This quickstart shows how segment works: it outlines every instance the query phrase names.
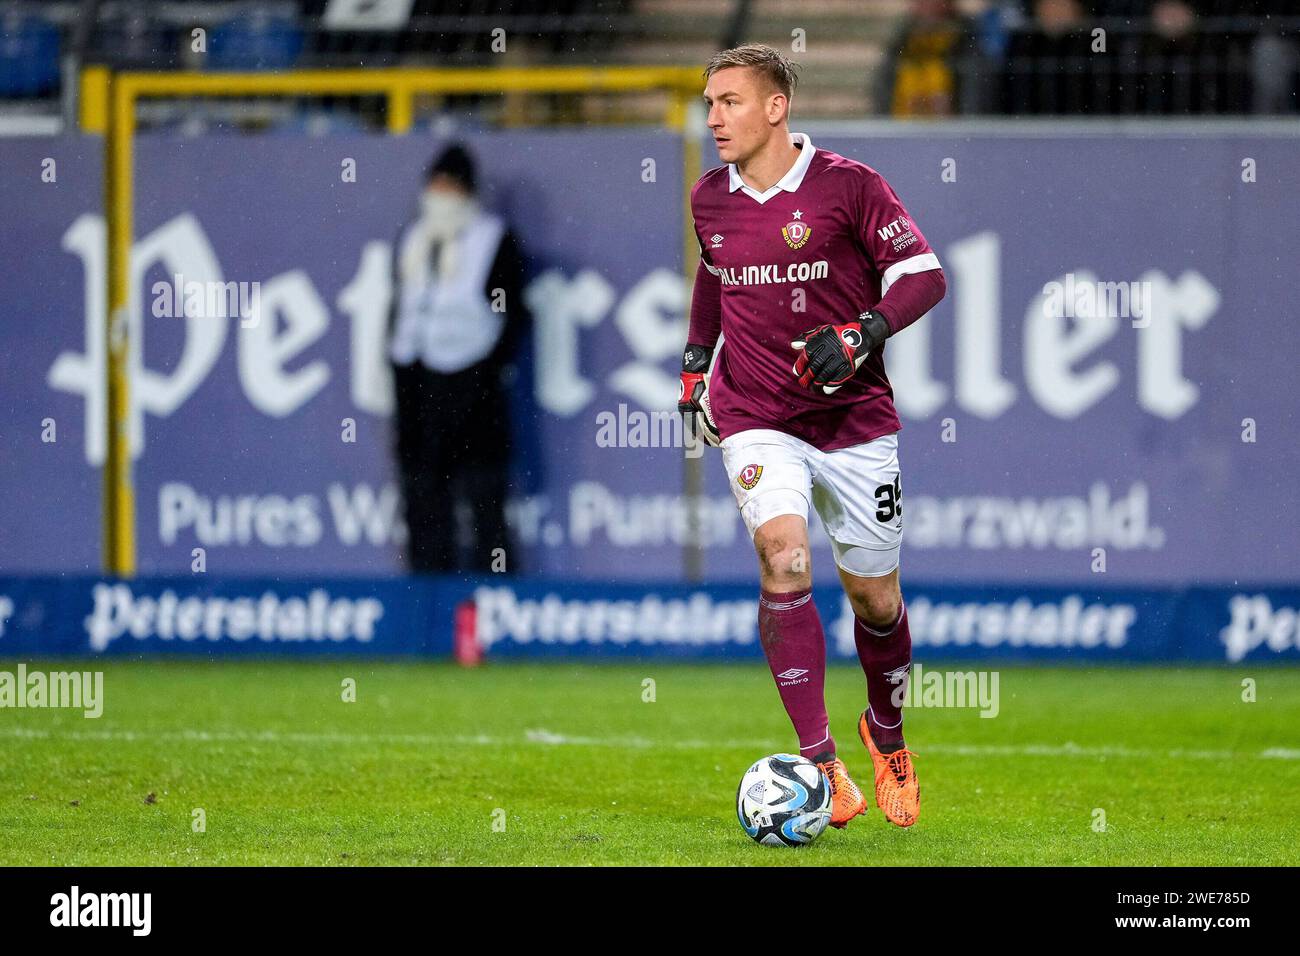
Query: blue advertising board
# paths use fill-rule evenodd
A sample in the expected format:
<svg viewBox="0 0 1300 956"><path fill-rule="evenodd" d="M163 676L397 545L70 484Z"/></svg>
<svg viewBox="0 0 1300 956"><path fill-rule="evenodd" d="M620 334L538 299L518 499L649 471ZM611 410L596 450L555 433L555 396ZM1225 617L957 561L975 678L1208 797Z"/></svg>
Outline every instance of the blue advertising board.
<svg viewBox="0 0 1300 956"><path fill-rule="evenodd" d="M950 294L931 314L889 342L886 358L903 422L904 578L956 586L1064 584L1081 589L1300 581L1300 519L1294 487L1300 464L1294 367L1300 336L1292 289L1300 175L1296 136L1024 137L942 133L814 139L814 144L866 162L888 177L944 263ZM133 280L134 376L130 424L136 486L139 571L148 577L188 574L197 547L216 576L387 576L399 570L404 531L392 460L392 389L383 346L394 235L414 208L422 170L441 143L422 136L144 136L138 140ZM684 449L602 438L602 427L672 410L689 290L682 273L681 141L667 131L475 132L487 203L507 216L531 263L526 295L534 321L515 417L520 438L511 503L510 572L628 585L684 580L683 550L699 534L707 582L753 582L756 564L715 451L703 456L704 500L694 512L684 495ZM0 254L8 264L0 281L0 573L98 573L103 421L104 223L99 139L69 136L0 140ZM258 283L264 322L164 314L152 289L176 276L215 282ZM819 583L835 580L825 549L813 560ZM42 162L57 161L57 181L42 181Z"/></svg>
<svg viewBox="0 0 1300 956"><path fill-rule="evenodd" d="M761 660L755 591L751 586L610 585L490 576L471 580L455 578L223 579L199 575L115 580L73 576L0 577L0 657L98 656L413 656L443 658L468 645L489 660L519 658ZM922 585L909 589L906 598L915 659L1112 663L1189 661L1221 664L1300 663L1300 588L1173 588L955 587ZM830 659L855 660L852 613L838 587L819 587L814 594L824 625Z"/></svg>

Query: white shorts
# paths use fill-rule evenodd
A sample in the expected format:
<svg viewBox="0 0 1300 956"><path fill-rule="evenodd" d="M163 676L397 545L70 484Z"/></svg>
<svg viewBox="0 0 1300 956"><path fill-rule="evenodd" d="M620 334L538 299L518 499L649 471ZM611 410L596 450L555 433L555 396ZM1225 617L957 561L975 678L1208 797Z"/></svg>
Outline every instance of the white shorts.
<svg viewBox="0 0 1300 956"><path fill-rule="evenodd" d="M776 516L795 513L807 521L810 502L819 515L832 546L837 566L854 576L883 577L898 567L902 533L901 485L896 432L852 447L825 452L795 437L770 429L751 429L733 434L720 443L729 481L751 539L759 527Z"/></svg>

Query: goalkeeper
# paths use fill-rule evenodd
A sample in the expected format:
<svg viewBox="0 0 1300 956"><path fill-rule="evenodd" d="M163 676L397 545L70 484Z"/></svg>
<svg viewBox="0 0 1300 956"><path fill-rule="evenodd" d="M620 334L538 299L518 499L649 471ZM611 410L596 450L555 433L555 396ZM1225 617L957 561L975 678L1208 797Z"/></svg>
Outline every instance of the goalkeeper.
<svg viewBox="0 0 1300 956"><path fill-rule="evenodd" d="M708 122L723 164L703 174L691 192L692 215L701 251L682 370L679 410L707 442L720 445L729 481L757 553L760 579L759 636L802 754L820 765L832 783L834 826L843 827L867 805L840 757L824 703L825 641L811 591L807 522L810 505L816 509L831 541L840 578L855 615L855 642L866 679L867 705L857 720L857 731L872 760L877 804L891 823L910 827L919 816L920 794L912 753L905 744L901 704L911 660L911 639L898 579L903 507L897 440L899 422L882 358L886 340L933 308L947 288L939 260L882 175L859 162L813 146L807 135L789 133L788 117L795 76L792 64L774 48L754 44L716 54L706 69Z"/></svg>

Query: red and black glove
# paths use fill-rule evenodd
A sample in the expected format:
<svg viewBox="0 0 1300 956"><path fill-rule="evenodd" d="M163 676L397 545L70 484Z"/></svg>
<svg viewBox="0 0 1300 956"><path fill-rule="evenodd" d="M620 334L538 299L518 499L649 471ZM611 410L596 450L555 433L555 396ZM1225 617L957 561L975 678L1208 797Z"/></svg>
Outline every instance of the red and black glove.
<svg viewBox="0 0 1300 956"><path fill-rule="evenodd" d="M720 436L711 414L708 400L706 374L712 362L713 348L688 343L684 352L680 382L678 410L682 414L685 429L695 439L701 439L708 445L716 447L720 446Z"/></svg>
<svg viewBox="0 0 1300 956"><path fill-rule="evenodd" d="M809 388L820 387L825 394L833 394L838 388L851 379L870 353L884 343L890 332L889 326L883 315L877 312L868 311L861 314L856 321L838 325L825 324L807 331L790 344L800 352L792 371L802 386Z"/></svg>

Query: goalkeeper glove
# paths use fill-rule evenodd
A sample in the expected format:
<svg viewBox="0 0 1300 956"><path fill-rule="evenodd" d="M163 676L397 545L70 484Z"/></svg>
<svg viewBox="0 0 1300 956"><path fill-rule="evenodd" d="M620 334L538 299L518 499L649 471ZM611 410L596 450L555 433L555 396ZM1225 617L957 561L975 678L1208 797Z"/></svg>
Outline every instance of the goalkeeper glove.
<svg viewBox="0 0 1300 956"><path fill-rule="evenodd" d="M688 344L684 352L680 382L678 409L682 416L685 429L695 440L701 439L709 446L716 447L720 446L720 436L710 410L705 375L709 368L713 357L713 349L698 345Z"/></svg>
<svg viewBox="0 0 1300 956"><path fill-rule="evenodd" d="M883 315L877 312L868 311L861 314L856 321L840 325L825 324L807 331L790 344L800 352L792 371L802 386L810 388L817 386L828 396L852 378L871 351L881 346L891 332Z"/></svg>

